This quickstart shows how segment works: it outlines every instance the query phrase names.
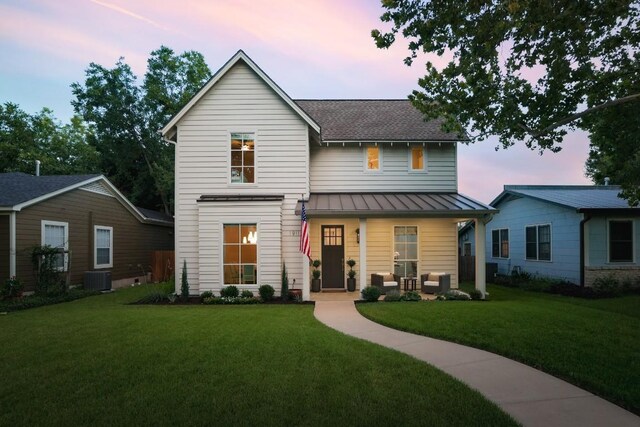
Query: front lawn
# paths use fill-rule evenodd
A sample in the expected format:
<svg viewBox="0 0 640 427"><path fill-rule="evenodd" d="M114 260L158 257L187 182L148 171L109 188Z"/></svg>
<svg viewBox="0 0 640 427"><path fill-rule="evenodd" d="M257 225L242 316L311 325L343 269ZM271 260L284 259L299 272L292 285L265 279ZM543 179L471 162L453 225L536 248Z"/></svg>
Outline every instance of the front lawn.
<svg viewBox="0 0 640 427"><path fill-rule="evenodd" d="M514 421L477 393L430 366L402 354L337 333L313 319L313 306L145 306L124 304L138 298L150 289L143 286L72 302L12 313L0 317L0 365L2 373L0 384L0 425L381 425L515 425Z"/></svg>
<svg viewBox="0 0 640 427"><path fill-rule="evenodd" d="M531 292L498 286L488 285L491 301L458 301L411 303L383 303L358 305L359 311L370 319L393 328L464 344L494 352L548 372L640 414L640 299L638 295L610 299L590 300Z"/></svg>

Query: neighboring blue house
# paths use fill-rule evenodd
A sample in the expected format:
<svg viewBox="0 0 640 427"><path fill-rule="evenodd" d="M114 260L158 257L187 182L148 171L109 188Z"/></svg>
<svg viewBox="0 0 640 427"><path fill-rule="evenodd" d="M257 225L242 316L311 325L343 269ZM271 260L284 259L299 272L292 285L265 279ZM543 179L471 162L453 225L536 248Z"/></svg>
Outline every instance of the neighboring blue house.
<svg viewBox="0 0 640 427"><path fill-rule="evenodd" d="M591 285L597 277L614 276L620 280L640 281L640 208L629 208L627 201L618 197L620 186L504 186L504 190L490 205L500 210L486 226L486 262L498 263L498 274L508 274L517 269L539 276L562 279L577 284Z"/></svg>
<svg viewBox="0 0 640 427"><path fill-rule="evenodd" d="M464 256L475 256L475 221L468 221L459 229L458 234L458 239L459 255Z"/></svg>

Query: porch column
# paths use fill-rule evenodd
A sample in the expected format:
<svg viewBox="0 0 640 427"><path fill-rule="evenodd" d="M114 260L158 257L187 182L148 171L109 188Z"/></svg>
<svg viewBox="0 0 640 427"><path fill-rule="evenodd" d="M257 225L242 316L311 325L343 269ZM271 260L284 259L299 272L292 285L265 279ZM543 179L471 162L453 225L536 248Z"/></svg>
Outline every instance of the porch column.
<svg viewBox="0 0 640 427"><path fill-rule="evenodd" d="M360 264L359 273L360 271L359 289L360 293L367 285L367 239L366 218L359 218L359 236L360 234L359 251Z"/></svg>
<svg viewBox="0 0 640 427"><path fill-rule="evenodd" d="M475 218L475 242L476 246L475 255L475 288L483 293L483 299L486 293L486 266L485 261L486 251L485 240L486 236L485 229L485 224L483 218Z"/></svg>
<svg viewBox="0 0 640 427"><path fill-rule="evenodd" d="M302 271L302 276L303 274L302 280L303 284L302 289L302 297L304 301L310 300L310 279L309 260L306 255L301 253Z"/></svg>
<svg viewBox="0 0 640 427"><path fill-rule="evenodd" d="M16 250L17 252L16 243L16 212L14 211L10 213L9 220L9 232L10 236L9 241L9 273L10 277L16 276ZM4 280L5 278L1 278Z"/></svg>

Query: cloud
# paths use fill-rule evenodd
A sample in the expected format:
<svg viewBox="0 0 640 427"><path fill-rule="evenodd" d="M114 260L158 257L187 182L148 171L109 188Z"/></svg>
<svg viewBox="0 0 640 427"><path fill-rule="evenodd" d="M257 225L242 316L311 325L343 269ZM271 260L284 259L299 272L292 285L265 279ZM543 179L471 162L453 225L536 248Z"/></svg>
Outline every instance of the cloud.
<svg viewBox="0 0 640 427"><path fill-rule="evenodd" d="M141 21L149 24L160 29L169 30L168 28L150 19L135 13L127 9L108 3L97 0L88 0L91 2L112 10Z"/></svg>

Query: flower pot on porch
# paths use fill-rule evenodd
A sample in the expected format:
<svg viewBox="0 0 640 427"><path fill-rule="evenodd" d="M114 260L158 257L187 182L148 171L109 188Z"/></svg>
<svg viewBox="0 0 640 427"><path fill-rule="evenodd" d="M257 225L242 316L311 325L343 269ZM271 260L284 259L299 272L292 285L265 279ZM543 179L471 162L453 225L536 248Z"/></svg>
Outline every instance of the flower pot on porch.
<svg viewBox="0 0 640 427"><path fill-rule="evenodd" d="M354 278L347 278L347 290L350 292L354 292L356 287L356 279Z"/></svg>
<svg viewBox="0 0 640 427"><path fill-rule="evenodd" d="M311 282L311 291L314 292L320 292L321 288L321 279L312 279Z"/></svg>

